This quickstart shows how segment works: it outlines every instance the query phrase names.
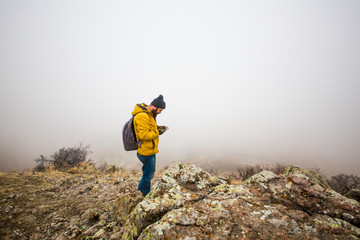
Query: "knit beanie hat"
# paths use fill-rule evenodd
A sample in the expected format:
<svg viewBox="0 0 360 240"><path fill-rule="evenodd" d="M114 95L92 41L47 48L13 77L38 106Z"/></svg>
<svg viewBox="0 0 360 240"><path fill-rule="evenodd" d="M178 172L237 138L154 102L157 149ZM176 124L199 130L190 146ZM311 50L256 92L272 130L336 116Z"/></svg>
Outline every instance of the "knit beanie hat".
<svg viewBox="0 0 360 240"><path fill-rule="evenodd" d="M160 95L158 97L154 99L151 103L151 105L156 106L154 107L165 109L166 105L163 99L163 97L164 96Z"/></svg>

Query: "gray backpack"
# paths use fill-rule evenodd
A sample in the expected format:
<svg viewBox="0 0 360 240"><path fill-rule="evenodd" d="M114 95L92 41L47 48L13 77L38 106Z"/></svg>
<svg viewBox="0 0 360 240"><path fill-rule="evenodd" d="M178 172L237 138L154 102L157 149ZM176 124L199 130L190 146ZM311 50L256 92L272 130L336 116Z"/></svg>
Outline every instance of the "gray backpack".
<svg viewBox="0 0 360 240"><path fill-rule="evenodd" d="M122 133L123 135L123 141L124 149L127 151L132 151L137 149L140 141L137 141L134 127L134 119L135 115L134 115L129 119L131 120L127 121L123 127ZM145 109L139 104L137 105L143 109ZM148 112L143 111L146 113Z"/></svg>

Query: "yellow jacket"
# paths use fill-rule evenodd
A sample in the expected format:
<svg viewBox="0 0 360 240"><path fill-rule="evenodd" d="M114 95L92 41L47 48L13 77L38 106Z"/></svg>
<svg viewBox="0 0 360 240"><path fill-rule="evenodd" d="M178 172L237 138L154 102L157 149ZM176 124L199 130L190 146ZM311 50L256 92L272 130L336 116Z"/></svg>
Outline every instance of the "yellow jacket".
<svg viewBox="0 0 360 240"><path fill-rule="evenodd" d="M140 140L137 151L140 155L147 156L153 155L158 153L159 135L155 118L153 116L152 112L148 109L146 104L142 103L143 104L137 104L132 112L132 115L135 115L134 120L134 128L136 136L138 141Z"/></svg>

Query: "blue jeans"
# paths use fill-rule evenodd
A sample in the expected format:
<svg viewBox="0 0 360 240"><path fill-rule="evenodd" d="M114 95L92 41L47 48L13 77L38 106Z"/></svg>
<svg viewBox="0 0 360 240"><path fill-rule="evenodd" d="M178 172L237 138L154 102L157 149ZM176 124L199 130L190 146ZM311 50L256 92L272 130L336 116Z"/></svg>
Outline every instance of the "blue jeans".
<svg viewBox="0 0 360 240"><path fill-rule="evenodd" d="M155 154L150 156L144 156L137 153L137 155L139 159L143 164L143 165L142 169L143 173L141 180L138 187L138 191L139 189L145 197L150 191L151 185L151 179L153 178L155 171L156 160L156 156Z"/></svg>

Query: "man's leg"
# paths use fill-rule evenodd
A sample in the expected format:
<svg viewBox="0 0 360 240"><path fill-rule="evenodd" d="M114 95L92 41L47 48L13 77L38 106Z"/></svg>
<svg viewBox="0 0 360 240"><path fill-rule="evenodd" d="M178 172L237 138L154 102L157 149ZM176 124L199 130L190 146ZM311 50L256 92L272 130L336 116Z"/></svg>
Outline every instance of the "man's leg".
<svg viewBox="0 0 360 240"><path fill-rule="evenodd" d="M156 155L146 156L142 156L144 155L137 154L137 155L139 159L143 164L142 170L143 172L142 178L139 184L138 188L143 194L145 196L150 192L151 184L151 179L152 179L155 172L156 160Z"/></svg>

